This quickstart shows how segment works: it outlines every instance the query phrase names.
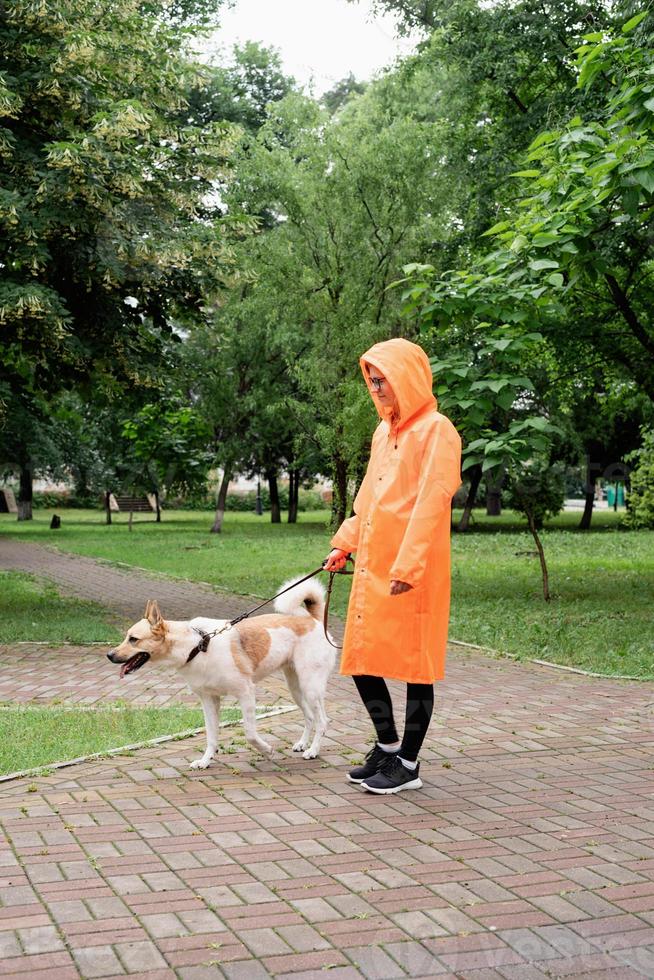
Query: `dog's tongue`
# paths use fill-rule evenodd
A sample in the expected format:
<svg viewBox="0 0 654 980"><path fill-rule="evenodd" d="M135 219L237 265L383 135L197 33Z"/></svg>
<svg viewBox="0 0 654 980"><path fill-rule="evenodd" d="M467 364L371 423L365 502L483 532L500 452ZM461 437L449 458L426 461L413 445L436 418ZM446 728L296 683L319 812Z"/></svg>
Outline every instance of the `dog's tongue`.
<svg viewBox="0 0 654 980"><path fill-rule="evenodd" d="M120 675L121 679L127 674L132 671L135 665L138 661L141 655L138 653L136 653L127 661L121 666Z"/></svg>

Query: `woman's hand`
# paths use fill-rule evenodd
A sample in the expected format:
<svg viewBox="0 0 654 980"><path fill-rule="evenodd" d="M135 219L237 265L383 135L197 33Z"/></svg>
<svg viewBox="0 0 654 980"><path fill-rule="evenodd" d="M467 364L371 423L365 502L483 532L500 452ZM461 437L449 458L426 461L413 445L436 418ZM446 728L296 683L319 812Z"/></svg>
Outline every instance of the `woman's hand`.
<svg viewBox="0 0 654 980"><path fill-rule="evenodd" d="M405 582L397 580L392 580L390 584L390 595L397 595L409 591L412 587L411 585Z"/></svg>
<svg viewBox="0 0 654 980"><path fill-rule="evenodd" d="M347 562L347 557L349 553L337 548L331 551L325 560L323 568L328 571L337 571L343 568Z"/></svg>

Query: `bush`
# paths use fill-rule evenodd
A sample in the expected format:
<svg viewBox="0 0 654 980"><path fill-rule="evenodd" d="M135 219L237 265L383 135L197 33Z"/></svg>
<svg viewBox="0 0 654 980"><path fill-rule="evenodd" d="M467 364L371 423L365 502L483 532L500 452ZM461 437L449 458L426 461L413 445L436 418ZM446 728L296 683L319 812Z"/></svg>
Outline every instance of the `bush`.
<svg viewBox="0 0 654 980"><path fill-rule="evenodd" d="M161 506L163 510L169 511L180 510L203 511L212 511L215 507L215 499L212 495L206 494L195 494L187 496L180 496L168 497L161 501Z"/></svg>
<svg viewBox="0 0 654 980"><path fill-rule="evenodd" d="M91 508L102 509L103 503L97 496L81 497L77 496L71 491L64 490L62 491L40 491L33 494L33 509L48 508Z"/></svg>
<svg viewBox="0 0 654 980"><path fill-rule="evenodd" d="M630 454L627 458L628 463L636 463L630 474L630 490L627 500L627 514L625 523L632 528L654 528L654 430L642 430L643 444L641 448Z"/></svg>
<svg viewBox="0 0 654 980"><path fill-rule="evenodd" d="M167 510L183 509L192 510L213 510L216 505L215 495L204 494L191 497L178 497L167 499L161 505ZM226 500L226 511L237 512L254 512L256 508L256 491L252 490L244 493L228 493ZM302 512L308 511L329 509L329 504L323 500L319 491L299 489L298 510ZM262 486L261 495L263 510L270 511L270 495L267 487ZM281 510L288 508L288 487L280 487L279 494Z"/></svg>
<svg viewBox="0 0 654 980"><path fill-rule="evenodd" d="M71 491L34 492L33 508L86 508L103 509L104 501L97 497L78 497ZM211 511L215 509L216 502L214 494L198 494L172 497L162 500L162 510L174 510ZM256 508L256 491L252 490L244 493L231 493L227 495L226 511L254 512ZM299 489L298 511L329 510L329 504L323 500L319 491ZM279 495L281 509L288 509L288 487L280 487ZM270 498L268 488L262 486L261 496L264 511L270 511Z"/></svg>

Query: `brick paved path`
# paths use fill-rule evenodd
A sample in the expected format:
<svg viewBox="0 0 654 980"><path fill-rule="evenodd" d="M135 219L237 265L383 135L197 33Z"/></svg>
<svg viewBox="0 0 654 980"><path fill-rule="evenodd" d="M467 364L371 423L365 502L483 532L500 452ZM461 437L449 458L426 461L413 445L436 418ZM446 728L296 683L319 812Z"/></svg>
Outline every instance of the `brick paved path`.
<svg viewBox="0 0 654 980"><path fill-rule="evenodd" d="M142 671L121 680L118 667L112 667L105 658L108 647L46 646L37 644L13 646L8 644L0 646L0 701L22 704L47 704L53 702L85 706L120 701L157 707L181 703L197 705L197 698L190 693L176 671L161 668L156 671Z"/></svg>
<svg viewBox="0 0 654 980"><path fill-rule="evenodd" d="M604 681L470 655L451 656L447 681L438 687L437 711L423 758L424 791L387 798L368 796L344 781L343 772L366 746L368 726L347 679L333 677L328 694L330 730L321 759L308 762L289 753L300 719L293 713L260 722L278 750L271 761L242 750L225 756L205 773L190 773L187 763L200 753L200 738L11 783L0 788L0 822L5 839L0 860L0 968L4 974L28 973L47 979L132 976L149 980L220 978L334 978L456 977L468 980L528 980L549 977L633 978L654 976L654 685ZM281 688L274 682L262 690L262 701Z"/></svg>

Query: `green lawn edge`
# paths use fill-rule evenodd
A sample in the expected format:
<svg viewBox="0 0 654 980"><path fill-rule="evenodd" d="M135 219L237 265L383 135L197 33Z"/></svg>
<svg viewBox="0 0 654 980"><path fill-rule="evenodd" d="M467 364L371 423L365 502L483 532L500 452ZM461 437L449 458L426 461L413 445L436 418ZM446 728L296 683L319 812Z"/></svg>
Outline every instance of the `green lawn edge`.
<svg viewBox="0 0 654 980"><path fill-rule="evenodd" d="M651 628L651 609L654 605L654 532L625 530L621 525L622 515L604 511L594 514L594 530L578 532L579 512L565 513L547 524L542 536L549 565L553 600L547 604L542 600L539 568L532 542L523 522L508 512L495 519L477 513L472 531L452 536L452 603L450 637L520 660L539 659L608 676L632 676L648 680L654 673L654 641ZM212 516L205 512L165 512L162 524L142 520L130 533L125 522L106 527L99 511L64 511L61 531L48 532L50 511L38 511L30 528L0 518L0 533L57 547L70 553L81 554L178 579L209 583L215 590L262 597L274 594L283 582L318 565L330 546L326 512L301 513L297 525L272 525L268 518L246 513L227 513L222 535L208 534ZM342 580L336 583L332 604L333 615L344 616L351 582Z"/></svg>
<svg viewBox="0 0 654 980"><path fill-rule="evenodd" d="M122 635L116 615L99 603L61 594L62 587L47 577L15 570L0 570L0 644L35 641L76 645L100 642L114 643L121 639Z"/></svg>
<svg viewBox="0 0 654 980"><path fill-rule="evenodd" d="M49 767L58 768L97 758L132 755L139 749L161 742L188 738L205 730L202 709L181 705L155 708L139 705L84 707L73 705L0 705L0 781L41 772ZM244 734L237 732L227 741L222 741L218 752L229 755L246 746ZM239 706L231 706L221 710L221 727L235 725L242 719ZM293 709L293 705L271 706L258 705L257 716L264 717Z"/></svg>

